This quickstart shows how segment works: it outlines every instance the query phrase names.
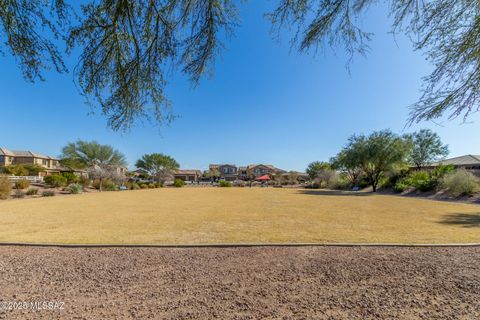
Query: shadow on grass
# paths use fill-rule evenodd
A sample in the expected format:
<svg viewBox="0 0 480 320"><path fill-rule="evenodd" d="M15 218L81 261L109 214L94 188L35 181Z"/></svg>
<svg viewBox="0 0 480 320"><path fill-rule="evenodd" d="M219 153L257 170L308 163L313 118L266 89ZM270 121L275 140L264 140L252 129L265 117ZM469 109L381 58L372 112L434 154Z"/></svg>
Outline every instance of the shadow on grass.
<svg viewBox="0 0 480 320"><path fill-rule="evenodd" d="M460 226L467 228L476 227L480 227L480 212L478 213L472 213L468 214L464 213L456 213L445 216L444 220L440 221L440 223L444 224Z"/></svg>
<svg viewBox="0 0 480 320"><path fill-rule="evenodd" d="M306 189L302 190L298 190L298 193L302 194L311 195L317 195L336 196L369 196L373 194L372 192L345 191L331 190Z"/></svg>

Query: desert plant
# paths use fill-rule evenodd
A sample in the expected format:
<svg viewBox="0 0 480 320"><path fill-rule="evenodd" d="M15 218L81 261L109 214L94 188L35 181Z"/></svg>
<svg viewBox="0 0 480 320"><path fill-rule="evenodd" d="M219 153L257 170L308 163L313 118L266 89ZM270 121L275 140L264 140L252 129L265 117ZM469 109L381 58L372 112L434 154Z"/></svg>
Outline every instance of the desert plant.
<svg viewBox="0 0 480 320"><path fill-rule="evenodd" d="M157 186L153 183L149 183L148 186L148 188L152 189L156 187Z"/></svg>
<svg viewBox="0 0 480 320"><path fill-rule="evenodd" d="M479 178L474 175L470 172L464 169L459 169L455 171L445 175L442 182L442 186L446 188L450 194L454 196L471 195L476 192L480 190L480 183Z"/></svg>
<svg viewBox="0 0 480 320"><path fill-rule="evenodd" d="M409 188L409 185L404 181L402 180L398 180L393 187L393 190L398 193L402 193L403 192Z"/></svg>
<svg viewBox="0 0 480 320"><path fill-rule="evenodd" d="M433 182L429 173L425 171L413 171L405 180L405 182L409 185L413 187L417 190L424 192L434 190L436 186L434 182Z"/></svg>
<svg viewBox="0 0 480 320"><path fill-rule="evenodd" d="M6 199L10 196L12 188L12 185L8 178L4 177L0 177L0 199Z"/></svg>
<svg viewBox="0 0 480 320"><path fill-rule="evenodd" d="M38 189L36 188L31 188L27 190L26 195L33 196L33 195L37 195L38 193Z"/></svg>
<svg viewBox="0 0 480 320"><path fill-rule="evenodd" d="M158 183L158 182L154 184L155 186L155 188L162 188L163 187L163 183Z"/></svg>
<svg viewBox="0 0 480 320"><path fill-rule="evenodd" d="M42 192L42 196L44 197L48 197L55 196L55 192L52 190L46 190Z"/></svg>
<svg viewBox="0 0 480 320"><path fill-rule="evenodd" d="M139 185L141 189L148 189L148 184L144 183L142 183Z"/></svg>
<svg viewBox="0 0 480 320"><path fill-rule="evenodd" d="M89 186L90 186L91 182L91 180L89 178L82 176L78 178L78 183L82 185L85 188Z"/></svg>
<svg viewBox="0 0 480 320"><path fill-rule="evenodd" d="M179 179L175 179L174 184L175 187L180 188L178 187L182 187L186 184L185 183L183 180Z"/></svg>
<svg viewBox="0 0 480 320"><path fill-rule="evenodd" d="M230 181L220 180L219 183L219 187L232 187L232 183Z"/></svg>
<svg viewBox="0 0 480 320"><path fill-rule="evenodd" d="M77 183L73 183L68 186L68 191L72 194L79 194L83 192L83 186Z"/></svg>
<svg viewBox="0 0 480 320"><path fill-rule="evenodd" d="M25 197L25 193L20 189L16 189L14 193L14 197L17 198L23 198Z"/></svg>
<svg viewBox="0 0 480 320"><path fill-rule="evenodd" d="M63 172L61 175L67 179L67 184L77 183L79 179L74 173L70 172Z"/></svg>
<svg viewBox="0 0 480 320"><path fill-rule="evenodd" d="M59 187L63 187L67 185L67 178L66 178L61 175L52 175L48 176L45 176L44 178L44 182L52 187L58 188Z"/></svg>
<svg viewBox="0 0 480 320"><path fill-rule="evenodd" d="M22 190L28 188L30 186L30 182L28 180L24 179L23 179L15 182L15 188L19 190Z"/></svg>

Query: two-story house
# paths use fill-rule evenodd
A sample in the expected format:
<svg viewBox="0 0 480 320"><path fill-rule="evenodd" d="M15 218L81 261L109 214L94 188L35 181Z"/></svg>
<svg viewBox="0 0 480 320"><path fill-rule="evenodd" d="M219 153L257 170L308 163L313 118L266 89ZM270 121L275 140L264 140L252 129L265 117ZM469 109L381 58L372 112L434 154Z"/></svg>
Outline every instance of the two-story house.
<svg viewBox="0 0 480 320"><path fill-rule="evenodd" d="M257 164L253 164L248 166L247 165L246 171L248 179L255 179L259 177L264 175L268 175L272 176L277 173L280 172L280 173L284 173L286 171L277 168L271 165Z"/></svg>
<svg viewBox="0 0 480 320"><path fill-rule="evenodd" d="M59 173L61 172L59 163L58 159L29 151L14 151L4 148L0 148L0 167L23 164L36 165L44 168L44 171L39 173L41 176Z"/></svg>

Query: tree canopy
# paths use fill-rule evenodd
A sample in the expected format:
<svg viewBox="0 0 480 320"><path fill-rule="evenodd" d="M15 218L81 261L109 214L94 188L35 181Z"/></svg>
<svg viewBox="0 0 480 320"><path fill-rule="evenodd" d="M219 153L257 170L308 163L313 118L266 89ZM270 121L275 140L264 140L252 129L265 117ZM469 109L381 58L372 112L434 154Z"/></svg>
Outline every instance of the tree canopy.
<svg viewBox="0 0 480 320"><path fill-rule="evenodd" d="M412 149L411 153L409 157L409 162L415 166L419 169L436 161L445 158L449 153L448 146L443 144L438 134L429 129L423 129L408 136L408 138L412 140Z"/></svg>
<svg viewBox="0 0 480 320"><path fill-rule="evenodd" d="M180 70L196 85L204 75L213 70L215 59L224 47L223 43L234 31L239 22L238 7L242 2L230 0L86 0L79 10L65 0L0 0L0 37L3 43L0 50L9 51L18 61L27 80L43 79L44 69L53 69L59 72L68 72L60 47L63 40L69 52L79 48L80 55L78 63L73 72L80 91L107 116L110 127L115 130L128 129L137 119L149 119L157 123L169 122L174 118L165 90L170 70ZM422 96L411 108L410 122L433 119L449 112L449 117L466 116L479 110L480 69L478 65L480 24L480 7L477 0L386 0L389 5L393 31L407 33L417 50L423 52L434 67L432 73L425 77ZM298 30L292 42L301 53L328 46L343 47L351 59L355 54L366 55L371 34L359 27L365 11L380 2L373 0L277 0L273 11L267 14L275 34L280 34L286 27Z"/></svg>
<svg viewBox="0 0 480 320"><path fill-rule="evenodd" d="M410 154L411 144L409 140L399 136L388 130L374 132L368 136L362 135L355 135L350 138L346 146L340 153L341 157L355 157L358 168L362 170L369 182L375 192L380 181L386 172L392 170L394 166L406 162L409 152Z"/></svg>
<svg viewBox="0 0 480 320"><path fill-rule="evenodd" d="M165 181L174 171L179 169L179 165L177 161L173 158L167 155L159 153L155 153L151 154L146 154L141 157L136 163L136 167L146 170L151 176L156 178L160 184L165 182Z"/></svg>

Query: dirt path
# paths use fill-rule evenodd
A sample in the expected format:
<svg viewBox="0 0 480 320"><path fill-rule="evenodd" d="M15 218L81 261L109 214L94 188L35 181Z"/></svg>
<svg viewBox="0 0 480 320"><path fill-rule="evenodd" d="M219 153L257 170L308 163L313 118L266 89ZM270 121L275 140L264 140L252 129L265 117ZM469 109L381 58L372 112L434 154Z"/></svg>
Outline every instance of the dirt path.
<svg viewBox="0 0 480 320"><path fill-rule="evenodd" d="M78 249L30 247L0 247L0 302L18 301L51 301L64 302L64 310L0 310L0 319L54 319L58 318L97 319L149 318L162 319L358 319L385 318L396 319L480 319L480 248L440 248L290 247L169 249L149 248L104 248Z"/></svg>

